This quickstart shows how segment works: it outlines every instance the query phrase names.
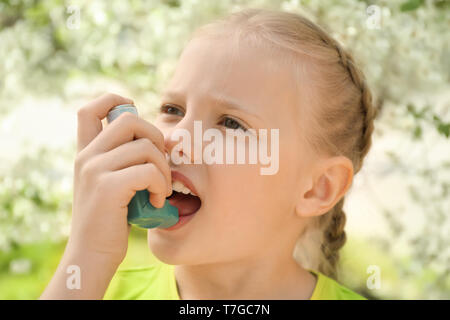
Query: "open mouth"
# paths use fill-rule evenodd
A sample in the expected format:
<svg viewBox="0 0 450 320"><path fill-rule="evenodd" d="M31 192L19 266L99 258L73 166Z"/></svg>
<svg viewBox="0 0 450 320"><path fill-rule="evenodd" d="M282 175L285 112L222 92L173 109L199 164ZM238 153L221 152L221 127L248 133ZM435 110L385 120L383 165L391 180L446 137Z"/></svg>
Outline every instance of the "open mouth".
<svg viewBox="0 0 450 320"><path fill-rule="evenodd" d="M191 215L195 213L200 209L201 205L201 200L193 184L187 177L176 171L172 171L172 195L167 198L170 204L174 206L178 209L179 217L184 216Z"/></svg>
<svg viewBox="0 0 450 320"><path fill-rule="evenodd" d="M199 197L192 194L185 194L185 193L173 190L173 192L171 196L167 198L170 204L176 207L180 216L190 215L196 213L200 209L201 205L201 201Z"/></svg>

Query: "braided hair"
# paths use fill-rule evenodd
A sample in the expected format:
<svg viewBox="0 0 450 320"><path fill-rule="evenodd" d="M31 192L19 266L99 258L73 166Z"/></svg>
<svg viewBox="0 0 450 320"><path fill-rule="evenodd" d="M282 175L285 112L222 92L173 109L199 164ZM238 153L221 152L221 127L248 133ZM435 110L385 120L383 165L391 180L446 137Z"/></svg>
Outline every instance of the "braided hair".
<svg viewBox="0 0 450 320"><path fill-rule="evenodd" d="M310 103L313 116L308 118L308 123L303 123L306 129L312 122L317 128L308 132L307 139L318 151L326 150L329 154L344 155L352 161L355 174L361 169L364 158L371 146L371 138L374 126L373 121L376 115L372 102L372 96L363 74L356 64L351 54L323 29L305 17L299 14L268 9L257 9L251 8L242 10L197 29L192 37L205 36L222 37L233 36L237 44L244 36L248 43L257 41L264 49L275 49L284 59L278 59L283 62L293 63L292 68L296 73L298 82L302 81L298 74L308 68L308 83L303 83L302 87L307 87L309 92L316 92L319 97L318 103ZM343 196L330 211L317 218L314 224L322 231L319 247L310 249L321 252L321 258L315 259L316 263L309 264L312 269L316 269L333 278L337 278L336 266L339 258L339 250L345 244L346 238L345 230L346 216L343 209L344 201ZM303 58L312 62L310 67L303 65L299 67ZM308 253L302 257L311 257L315 254ZM300 261L305 266L308 262ZM326 95L333 98L326 99ZM312 231L317 235L317 230Z"/></svg>
<svg viewBox="0 0 450 320"><path fill-rule="evenodd" d="M361 134L356 147L357 155L353 160L355 173L361 169L364 157L369 151L372 142L371 138L374 127L373 122L376 113L372 103L372 96L361 70L357 67L351 54L345 51L337 41L330 37L324 32L321 29L317 28L322 39L325 44L335 49L338 54L340 63L346 70L356 88L360 91L360 97L358 107L361 108L363 117L362 122ZM319 270L332 277L337 278L336 266L339 259L339 249L346 243L346 234L344 229L346 221L346 216L343 209L344 201L343 197L328 213L319 217L319 224L323 229L323 241L321 245L322 252L325 258L319 266Z"/></svg>

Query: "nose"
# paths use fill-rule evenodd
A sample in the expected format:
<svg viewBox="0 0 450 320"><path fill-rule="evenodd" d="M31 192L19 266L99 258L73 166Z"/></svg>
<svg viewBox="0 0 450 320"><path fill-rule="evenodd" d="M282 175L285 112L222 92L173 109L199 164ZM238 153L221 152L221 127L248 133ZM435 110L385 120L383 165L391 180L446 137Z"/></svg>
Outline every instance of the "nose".
<svg viewBox="0 0 450 320"><path fill-rule="evenodd" d="M197 161L195 161L196 152L194 152L195 143L194 134L194 119L189 119L186 115L182 120L178 122L175 126L168 130L165 130L164 135L164 140L166 152L170 155L170 163L175 165L179 164L172 162L174 161L173 157L178 156L179 159L182 159L183 163L188 163L193 164Z"/></svg>
<svg viewBox="0 0 450 320"><path fill-rule="evenodd" d="M181 144L181 149L178 145L179 145L180 141L172 140L172 134L176 129L174 128L167 132L164 136L166 155L167 160L169 161L171 165L175 165L175 164L172 160L172 159L178 152L178 157L181 159L186 159L184 158L190 159L190 157L184 153L186 152L185 151Z"/></svg>

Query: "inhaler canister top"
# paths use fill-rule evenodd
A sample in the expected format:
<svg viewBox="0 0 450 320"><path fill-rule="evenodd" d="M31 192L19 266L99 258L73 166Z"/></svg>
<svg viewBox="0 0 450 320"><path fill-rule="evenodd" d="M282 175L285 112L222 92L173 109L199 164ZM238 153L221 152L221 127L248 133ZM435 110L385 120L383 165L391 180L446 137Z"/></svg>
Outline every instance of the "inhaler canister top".
<svg viewBox="0 0 450 320"><path fill-rule="evenodd" d="M107 116L107 122L110 123L118 117L124 112L130 112L138 116L137 108L134 105L130 104L122 104L124 105L119 105L112 108L109 112Z"/></svg>

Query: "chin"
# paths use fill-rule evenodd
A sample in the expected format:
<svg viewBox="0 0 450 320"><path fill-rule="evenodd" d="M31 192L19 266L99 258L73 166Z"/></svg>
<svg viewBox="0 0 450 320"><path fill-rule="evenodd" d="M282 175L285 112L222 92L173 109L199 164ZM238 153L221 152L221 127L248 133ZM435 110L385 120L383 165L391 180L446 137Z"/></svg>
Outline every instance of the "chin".
<svg viewBox="0 0 450 320"><path fill-rule="evenodd" d="M189 260L188 254L188 250L185 249L183 245L174 245L173 241L169 241L150 230L148 231L147 240L148 246L152 254L159 260L166 264L175 265L186 264L186 261Z"/></svg>

